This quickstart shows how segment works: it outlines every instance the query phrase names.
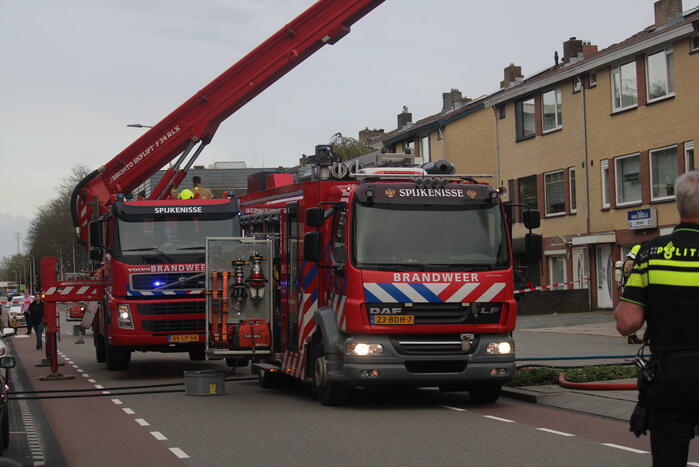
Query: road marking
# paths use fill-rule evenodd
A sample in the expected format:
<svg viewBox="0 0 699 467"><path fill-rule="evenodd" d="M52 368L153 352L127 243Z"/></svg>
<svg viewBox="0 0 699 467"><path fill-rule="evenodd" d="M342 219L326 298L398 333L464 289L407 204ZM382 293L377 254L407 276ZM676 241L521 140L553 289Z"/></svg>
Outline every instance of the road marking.
<svg viewBox="0 0 699 467"><path fill-rule="evenodd" d="M442 405L441 407L447 409L460 412L465 412L466 410L466 409L455 407Z"/></svg>
<svg viewBox="0 0 699 467"><path fill-rule="evenodd" d="M140 418L139 419L135 419L135 420L139 425L143 426L147 426L151 425L144 419Z"/></svg>
<svg viewBox="0 0 699 467"><path fill-rule="evenodd" d="M699 463L695 462L688 462L687 465L695 466L699 466Z"/></svg>
<svg viewBox="0 0 699 467"><path fill-rule="evenodd" d="M513 420L502 418L490 415L483 415L483 417L498 421L500 421L510 423L514 423L515 421Z"/></svg>
<svg viewBox="0 0 699 467"><path fill-rule="evenodd" d="M572 437L576 435L551 429L540 427L536 429L538 430L558 435Z"/></svg>
<svg viewBox="0 0 699 467"><path fill-rule="evenodd" d="M104 386L103 386L99 384L95 384L94 387L98 389L104 389Z"/></svg>
<svg viewBox="0 0 699 467"><path fill-rule="evenodd" d="M89 378L90 376L89 374L85 373L81 373L82 376L86 378Z"/></svg>
<svg viewBox="0 0 699 467"><path fill-rule="evenodd" d="M131 409L129 408L122 408L123 411L127 414L132 415L136 413Z"/></svg>
<svg viewBox="0 0 699 467"><path fill-rule="evenodd" d="M84 370L78 368L77 371L80 373L84 373Z"/></svg>
<svg viewBox="0 0 699 467"><path fill-rule="evenodd" d="M92 379L93 378L89 378L88 381L89 382L94 384L95 382L96 384L96 380Z"/></svg>
<svg viewBox="0 0 699 467"><path fill-rule="evenodd" d="M648 451L641 450L624 446L619 445L611 443L602 443L602 445L627 451L642 454L648 454Z"/></svg>
<svg viewBox="0 0 699 467"><path fill-rule="evenodd" d="M117 405L121 405L124 403L121 400L117 399L112 399L112 402Z"/></svg>
<svg viewBox="0 0 699 467"><path fill-rule="evenodd" d="M155 439L160 441L167 440L167 439L161 432L157 431L152 431L154 432L150 432L150 433Z"/></svg>
<svg viewBox="0 0 699 467"><path fill-rule="evenodd" d="M182 459L189 458L190 456L188 455L183 451L179 448L175 447L176 448L169 448L170 451L179 458Z"/></svg>
<svg viewBox="0 0 699 467"><path fill-rule="evenodd" d="M102 391L102 394L109 395L107 394L111 394L111 392L109 391Z"/></svg>
<svg viewBox="0 0 699 467"><path fill-rule="evenodd" d="M73 367L77 369L78 367L79 369L78 365L74 364L72 364Z"/></svg>

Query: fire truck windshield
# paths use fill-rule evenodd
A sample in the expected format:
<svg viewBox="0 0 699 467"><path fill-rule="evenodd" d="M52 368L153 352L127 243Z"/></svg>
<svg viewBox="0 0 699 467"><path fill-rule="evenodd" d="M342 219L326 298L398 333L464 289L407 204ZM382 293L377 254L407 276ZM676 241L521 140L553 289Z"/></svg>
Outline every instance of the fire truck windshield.
<svg viewBox="0 0 699 467"><path fill-rule="evenodd" d="M356 203L353 225L353 261L358 268L390 270L485 270L508 267L509 262L508 243L499 205L491 206L469 206L439 205L423 206L390 204L370 206Z"/></svg>
<svg viewBox="0 0 699 467"><path fill-rule="evenodd" d="M229 237L234 235L235 218L215 219L206 219L178 216L180 217L150 218L135 220L118 219L118 233L120 256L126 259L127 257L159 256L162 260L173 261L172 255L183 254L203 254L205 247L205 237Z"/></svg>

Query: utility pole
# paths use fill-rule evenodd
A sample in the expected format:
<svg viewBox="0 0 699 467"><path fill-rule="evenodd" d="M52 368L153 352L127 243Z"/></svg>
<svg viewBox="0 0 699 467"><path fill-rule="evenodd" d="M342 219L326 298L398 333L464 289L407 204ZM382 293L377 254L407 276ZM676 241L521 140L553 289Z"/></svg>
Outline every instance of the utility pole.
<svg viewBox="0 0 699 467"><path fill-rule="evenodd" d="M21 253L20 252L20 233L18 232L16 232L15 237L16 235L17 247L17 254Z"/></svg>

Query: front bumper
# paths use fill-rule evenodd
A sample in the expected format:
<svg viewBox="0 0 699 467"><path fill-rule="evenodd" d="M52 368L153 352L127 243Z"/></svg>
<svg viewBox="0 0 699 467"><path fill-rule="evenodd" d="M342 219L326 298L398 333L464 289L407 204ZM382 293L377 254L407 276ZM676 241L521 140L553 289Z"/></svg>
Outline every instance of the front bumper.
<svg viewBox="0 0 699 467"><path fill-rule="evenodd" d="M387 336L370 336L372 343L380 343L385 351L380 357L359 357L336 354L333 358L328 357L328 380L342 382L352 385L399 384L422 386L452 385L466 387L471 384L483 383L504 384L512 380L516 369L514 352L504 355L489 355L485 350L488 343L507 341L512 343L512 337L506 334L494 334L490 335L480 335L475 347L468 352L458 354L418 353L413 352L409 353L402 352Z"/></svg>

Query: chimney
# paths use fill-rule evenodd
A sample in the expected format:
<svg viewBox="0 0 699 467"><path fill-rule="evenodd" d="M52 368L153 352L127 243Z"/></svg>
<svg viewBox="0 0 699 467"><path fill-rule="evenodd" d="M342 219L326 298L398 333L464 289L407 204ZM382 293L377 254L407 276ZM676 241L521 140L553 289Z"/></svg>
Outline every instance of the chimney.
<svg viewBox="0 0 699 467"><path fill-rule="evenodd" d="M598 47L597 45L593 45L592 46L590 42L585 42L583 45L583 51L582 49L583 57L586 58L595 54L598 52Z"/></svg>
<svg viewBox="0 0 699 467"><path fill-rule="evenodd" d="M408 106L403 106L403 110L397 117L397 127L399 130L405 128L403 127L409 126L412 122L412 114L408 110Z"/></svg>
<svg viewBox="0 0 699 467"><path fill-rule="evenodd" d="M573 37L563 43L563 56L562 63L569 63L571 60L571 58L577 58L579 53L580 54L584 53L583 45L583 41L579 40Z"/></svg>
<svg viewBox="0 0 699 467"><path fill-rule="evenodd" d="M518 77L521 80L523 77L520 66L515 66L513 62L509 66L504 69L504 80L500 82L500 88L504 89L512 85L516 82Z"/></svg>
<svg viewBox="0 0 699 467"><path fill-rule="evenodd" d="M443 104L442 113L452 111L456 106L456 104L462 102L462 94L458 89L452 88L450 92L446 93L442 93Z"/></svg>
<svg viewBox="0 0 699 467"><path fill-rule="evenodd" d="M659 0L654 3L655 17L655 22L654 26L656 27L681 20L683 17L683 11L682 0Z"/></svg>
<svg viewBox="0 0 699 467"><path fill-rule="evenodd" d="M385 134L383 129L370 129L367 127L360 131L358 135L358 139L360 144L364 146L371 147L375 140L376 140Z"/></svg>

